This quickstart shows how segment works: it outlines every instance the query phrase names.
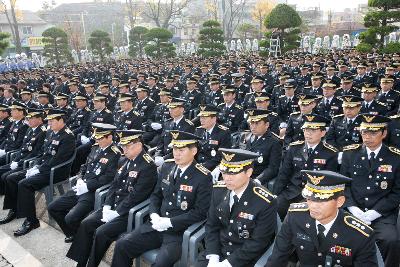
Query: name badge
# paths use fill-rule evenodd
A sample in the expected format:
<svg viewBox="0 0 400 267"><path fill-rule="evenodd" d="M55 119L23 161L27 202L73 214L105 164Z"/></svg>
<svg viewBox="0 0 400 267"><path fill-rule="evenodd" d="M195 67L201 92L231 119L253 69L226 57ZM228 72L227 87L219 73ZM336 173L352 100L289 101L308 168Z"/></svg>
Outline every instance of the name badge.
<svg viewBox="0 0 400 267"><path fill-rule="evenodd" d="M136 178L138 173L137 171L130 171L128 175L130 177Z"/></svg>
<svg viewBox="0 0 400 267"><path fill-rule="evenodd" d="M106 164L108 161L108 159L106 158L101 158L100 161L100 163Z"/></svg>
<svg viewBox="0 0 400 267"><path fill-rule="evenodd" d="M192 192L193 188L192 186L185 185L181 184L183 185L180 185L180 190L187 192Z"/></svg>
<svg viewBox="0 0 400 267"><path fill-rule="evenodd" d="M326 160L324 159L314 159L314 163L319 164L326 164Z"/></svg>
<svg viewBox="0 0 400 267"><path fill-rule="evenodd" d="M383 172L392 172L392 165L381 165L378 167L378 171Z"/></svg>
<svg viewBox="0 0 400 267"><path fill-rule="evenodd" d="M253 220L254 219L254 215L243 212L240 212L238 216L238 217L250 220Z"/></svg>
<svg viewBox="0 0 400 267"><path fill-rule="evenodd" d="M339 246L335 245L337 246L333 246L330 248L330 252L341 255L346 256L352 256L352 252L350 248L343 247Z"/></svg>

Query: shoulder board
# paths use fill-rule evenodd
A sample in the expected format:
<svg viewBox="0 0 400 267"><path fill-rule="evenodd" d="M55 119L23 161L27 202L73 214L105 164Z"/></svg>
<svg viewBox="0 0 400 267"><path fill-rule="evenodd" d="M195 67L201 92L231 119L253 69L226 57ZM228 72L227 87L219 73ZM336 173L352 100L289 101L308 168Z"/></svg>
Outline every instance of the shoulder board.
<svg viewBox="0 0 400 267"><path fill-rule="evenodd" d="M274 136L280 140L281 140L281 137L275 133L273 132L271 132L273 136Z"/></svg>
<svg viewBox="0 0 400 267"><path fill-rule="evenodd" d="M153 162L153 160L150 155L149 156L146 152L145 154L144 152L143 157L145 160L146 161L149 163Z"/></svg>
<svg viewBox="0 0 400 267"><path fill-rule="evenodd" d="M394 153L400 155L400 149L399 149L395 147L389 147L389 150Z"/></svg>
<svg viewBox="0 0 400 267"><path fill-rule="evenodd" d="M253 93L246 93L246 95L253 95Z"/></svg>
<svg viewBox="0 0 400 267"><path fill-rule="evenodd" d="M293 112L289 115L291 116L292 115L297 115L301 113L297 111L298 112Z"/></svg>
<svg viewBox="0 0 400 267"><path fill-rule="evenodd" d="M218 181L212 186L215 188L226 188L226 185L224 181Z"/></svg>
<svg viewBox="0 0 400 267"><path fill-rule="evenodd" d="M234 106L239 109L243 109L241 108L243 107L237 104Z"/></svg>
<svg viewBox="0 0 400 267"><path fill-rule="evenodd" d="M218 108L219 107L221 106L221 107L225 105L225 103L222 103L218 104Z"/></svg>
<svg viewBox="0 0 400 267"><path fill-rule="evenodd" d="M218 125L218 129L219 128L226 131L227 130L229 129L227 127L222 125Z"/></svg>
<svg viewBox="0 0 400 267"><path fill-rule="evenodd" d="M210 171L202 165L200 164L196 164L195 167L204 174L207 175L211 172Z"/></svg>
<svg viewBox="0 0 400 267"><path fill-rule="evenodd" d="M281 96L278 97L280 98L285 98L286 96L285 95L281 95Z"/></svg>
<svg viewBox="0 0 400 267"><path fill-rule="evenodd" d="M264 188L262 187L258 187L258 186L253 188L253 192L268 203L271 203L272 200L276 198L277 197L270 192Z"/></svg>
<svg viewBox="0 0 400 267"><path fill-rule="evenodd" d="M168 159L163 162L165 163L171 163L176 161L172 158L170 159Z"/></svg>
<svg viewBox="0 0 400 267"><path fill-rule="evenodd" d="M341 114L333 116L333 118L345 117L344 116L344 114Z"/></svg>
<svg viewBox="0 0 400 267"><path fill-rule="evenodd" d="M67 134L73 134L73 132L68 128L66 128L65 131Z"/></svg>
<svg viewBox="0 0 400 267"><path fill-rule="evenodd" d="M293 142L289 144L289 146L298 145L304 144L304 141L300 140L299 141Z"/></svg>
<svg viewBox="0 0 400 267"><path fill-rule="evenodd" d="M46 132L47 130L46 126L42 125L41 128L42 131Z"/></svg>
<svg viewBox="0 0 400 267"><path fill-rule="evenodd" d="M140 116L140 113L136 111L133 111L133 114L137 116Z"/></svg>
<svg viewBox="0 0 400 267"><path fill-rule="evenodd" d="M352 88L355 89L357 91L361 92L361 88L355 87Z"/></svg>
<svg viewBox="0 0 400 267"><path fill-rule="evenodd" d="M203 129L202 126L197 126L199 127L195 127L198 129Z"/></svg>
<svg viewBox="0 0 400 267"><path fill-rule="evenodd" d="M334 152L338 152L338 149L328 143L324 142L323 143L324 147L325 147Z"/></svg>
<svg viewBox="0 0 400 267"><path fill-rule="evenodd" d="M186 122L191 125L194 125L193 122L187 119L185 119Z"/></svg>
<svg viewBox="0 0 400 267"><path fill-rule="evenodd" d="M149 98L148 97L149 101L154 102L155 102L153 99Z"/></svg>
<svg viewBox="0 0 400 267"><path fill-rule="evenodd" d="M346 215L345 217L344 215L344 220L345 224L352 228L353 228L362 234L367 237L371 236L370 235L373 231L374 230L362 221L350 215Z"/></svg>
<svg viewBox="0 0 400 267"><path fill-rule="evenodd" d="M89 107L85 107L85 110L90 112L91 111Z"/></svg>
<svg viewBox="0 0 400 267"><path fill-rule="evenodd" d="M362 145L360 144L354 144L350 145L343 147L343 151L353 150L358 148Z"/></svg>
<svg viewBox="0 0 400 267"><path fill-rule="evenodd" d="M120 154L121 152L118 148L117 146L113 145L111 148L112 151L116 154Z"/></svg>
<svg viewBox="0 0 400 267"><path fill-rule="evenodd" d="M118 110L117 113L123 113L125 111L121 110Z"/></svg>
<svg viewBox="0 0 400 267"><path fill-rule="evenodd" d="M107 113L113 113L108 109L103 110Z"/></svg>
<svg viewBox="0 0 400 267"><path fill-rule="evenodd" d="M396 90L392 90L394 91L399 94L400 94L400 91Z"/></svg>
<svg viewBox="0 0 400 267"><path fill-rule="evenodd" d="M294 203L290 204L290 206L288 210L289 212L300 211L308 211L309 209L308 204L305 202L301 202L303 203Z"/></svg>
<svg viewBox="0 0 400 267"><path fill-rule="evenodd" d="M274 112L270 112L269 115L276 116L278 116L278 114Z"/></svg>
<svg viewBox="0 0 400 267"><path fill-rule="evenodd" d="M390 115L390 119L395 119L400 118L400 114L395 115L391 116Z"/></svg>

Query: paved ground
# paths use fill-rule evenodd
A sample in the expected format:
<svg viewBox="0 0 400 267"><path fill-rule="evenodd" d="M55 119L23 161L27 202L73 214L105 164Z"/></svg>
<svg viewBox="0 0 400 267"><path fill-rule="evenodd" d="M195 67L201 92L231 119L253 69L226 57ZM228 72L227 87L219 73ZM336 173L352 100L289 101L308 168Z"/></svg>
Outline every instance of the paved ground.
<svg viewBox="0 0 400 267"><path fill-rule="evenodd" d="M45 208L44 197L42 197L37 206L37 214L39 214L41 221L41 226L37 229L28 234L28 235L16 238L13 235L13 231L19 227L22 223L23 219L18 219L4 225L0 225L0 230L17 242L18 244L46 267L73 267L77 264L75 262L65 257L65 256L70 244L64 243L64 236L62 232L47 224L48 220L47 212ZM7 212L2 210L1 209L3 205L3 196L0 196L0 218L1 217L5 216ZM102 261L101 267L105 267L110 266ZM3 267L1 254L0 256L0 266ZM109 254L106 258L110 259L110 251ZM26 266L33 267L33 265L24 265ZM7 259L8 256L4 255Z"/></svg>

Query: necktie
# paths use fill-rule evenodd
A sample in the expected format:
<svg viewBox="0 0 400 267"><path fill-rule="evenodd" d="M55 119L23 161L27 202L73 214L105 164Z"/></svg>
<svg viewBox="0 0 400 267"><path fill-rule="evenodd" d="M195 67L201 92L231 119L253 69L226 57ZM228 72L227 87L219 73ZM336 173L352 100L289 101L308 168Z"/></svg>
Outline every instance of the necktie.
<svg viewBox="0 0 400 267"><path fill-rule="evenodd" d="M312 154L313 153L313 149L312 148L308 148L308 156L309 158Z"/></svg>
<svg viewBox="0 0 400 267"><path fill-rule="evenodd" d="M318 224L317 226L318 232L317 236L319 245L321 246L323 242L325 239L325 233L324 235L325 228L322 224Z"/></svg>
<svg viewBox="0 0 400 267"><path fill-rule="evenodd" d="M237 195L234 195L233 198L234 202L231 208L231 213L234 209L238 204L239 203L239 199Z"/></svg>
<svg viewBox="0 0 400 267"><path fill-rule="evenodd" d="M375 156L376 156L374 152L372 152L370 153L370 157L369 162L371 168L375 160Z"/></svg>
<svg viewBox="0 0 400 267"><path fill-rule="evenodd" d="M178 168L176 172L175 179L175 183L177 180L178 179L181 177L181 172L182 172L180 168Z"/></svg>
<svg viewBox="0 0 400 267"><path fill-rule="evenodd" d="M204 135L205 140L208 140L209 136L209 132L207 130L206 132L205 130Z"/></svg>

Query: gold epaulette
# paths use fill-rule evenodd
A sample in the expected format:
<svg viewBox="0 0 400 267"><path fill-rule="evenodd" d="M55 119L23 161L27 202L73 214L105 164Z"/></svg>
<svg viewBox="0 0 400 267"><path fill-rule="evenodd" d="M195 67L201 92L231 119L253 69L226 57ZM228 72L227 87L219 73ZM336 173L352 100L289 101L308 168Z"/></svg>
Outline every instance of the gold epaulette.
<svg viewBox="0 0 400 267"><path fill-rule="evenodd" d="M144 153L143 156L144 160L149 163L154 162L151 156L146 153Z"/></svg>
<svg viewBox="0 0 400 267"><path fill-rule="evenodd" d="M243 109L241 108L243 107L237 104L234 106L239 109Z"/></svg>
<svg viewBox="0 0 400 267"><path fill-rule="evenodd" d="M264 200L269 203L271 203L272 200L276 198L276 196L274 195L266 189L262 187L258 187L258 186L253 188L253 192L257 195Z"/></svg>
<svg viewBox="0 0 400 267"><path fill-rule="evenodd" d="M268 115L278 116L278 114L274 112L270 112Z"/></svg>
<svg viewBox="0 0 400 267"><path fill-rule="evenodd" d="M218 125L218 129L219 128L225 131L229 129L227 127L222 125Z"/></svg>
<svg viewBox="0 0 400 267"><path fill-rule="evenodd" d="M169 158L171 159L167 159L163 162L165 163L168 163L175 162L174 158Z"/></svg>
<svg viewBox="0 0 400 267"><path fill-rule="evenodd" d="M398 114L396 115L391 116L388 118L392 119L395 119L400 118L400 114Z"/></svg>
<svg viewBox="0 0 400 267"><path fill-rule="evenodd" d="M291 116L292 115L296 115L301 113L298 111L295 112L293 112L289 115Z"/></svg>
<svg viewBox="0 0 400 267"><path fill-rule="evenodd" d="M140 116L140 113L136 111L133 111L133 114L137 116Z"/></svg>
<svg viewBox="0 0 400 267"><path fill-rule="evenodd" d="M121 152L119 148L117 146L113 145L111 148L112 151L116 154L121 154Z"/></svg>
<svg viewBox="0 0 400 267"><path fill-rule="evenodd" d="M304 141L300 140L299 141L293 142L288 145L290 146L304 144Z"/></svg>
<svg viewBox="0 0 400 267"><path fill-rule="evenodd" d="M399 149L395 147L389 147L389 150L394 153L398 155L400 155L400 149Z"/></svg>
<svg viewBox="0 0 400 267"><path fill-rule="evenodd" d="M280 136L273 132L271 132L273 136L274 136L280 140L282 140L282 138Z"/></svg>
<svg viewBox="0 0 400 267"><path fill-rule="evenodd" d="M85 110L91 112L90 108L89 107L85 107Z"/></svg>
<svg viewBox="0 0 400 267"><path fill-rule="evenodd" d="M184 120L189 124L193 126L194 125L192 121L187 119Z"/></svg>
<svg viewBox="0 0 400 267"><path fill-rule="evenodd" d="M394 91L400 94L400 91L396 90L392 90Z"/></svg>
<svg viewBox="0 0 400 267"><path fill-rule="evenodd" d="M354 144L350 145L343 147L343 151L353 150L358 148L362 145L360 144Z"/></svg>
<svg viewBox="0 0 400 267"><path fill-rule="evenodd" d="M47 130L46 126L44 125L43 125L39 128L43 131L46 132Z"/></svg>
<svg viewBox="0 0 400 267"><path fill-rule="evenodd" d="M113 113L108 109L106 108L104 111L107 113Z"/></svg>
<svg viewBox="0 0 400 267"><path fill-rule="evenodd" d="M68 128L66 128L65 131L67 134L73 134L73 132Z"/></svg>
<svg viewBox="0 0 400 267"><path fill-rule="evenodd" d="M386 107L387 105L387 104L382 102L376 101L376 103L382 106Z"/></svg>
<svg viewBox="0 0 400 267"><path fill-rule="evenodd" d="M308 211L309 209L308 204L306 202L303 202L299 203L294 203L290 204L288 211L290 212L297 211Z"/></svg>
<svg viewBox="0 0 400 267"><path fill-rule="evenodd" d="M212 186L215 188L226 188L226 185L224 181L218 181Z"/></svg>
<svg viewBox="0 0 400 267"><path fill-rule="evenodd" d="M350 215L348 215L344 217L344 220L345 224L352 228L356 230L367 237L371 236L370 235L373 231L374 230L362 221Z"/></svg>
<svg viewBox="0 0 400 267"><path fill-rule="evenodd" d="M324 142L323 143L324 147L325 147L334 152L338 152L338 149L328 143Z"/></svg>
<svg viewBox="0 0 400 267"><path fill-rule="evenodd" d="M207 168L200 164L196 164L195 167L204 174L207 175L211 172L207 169Z"/></svg>

